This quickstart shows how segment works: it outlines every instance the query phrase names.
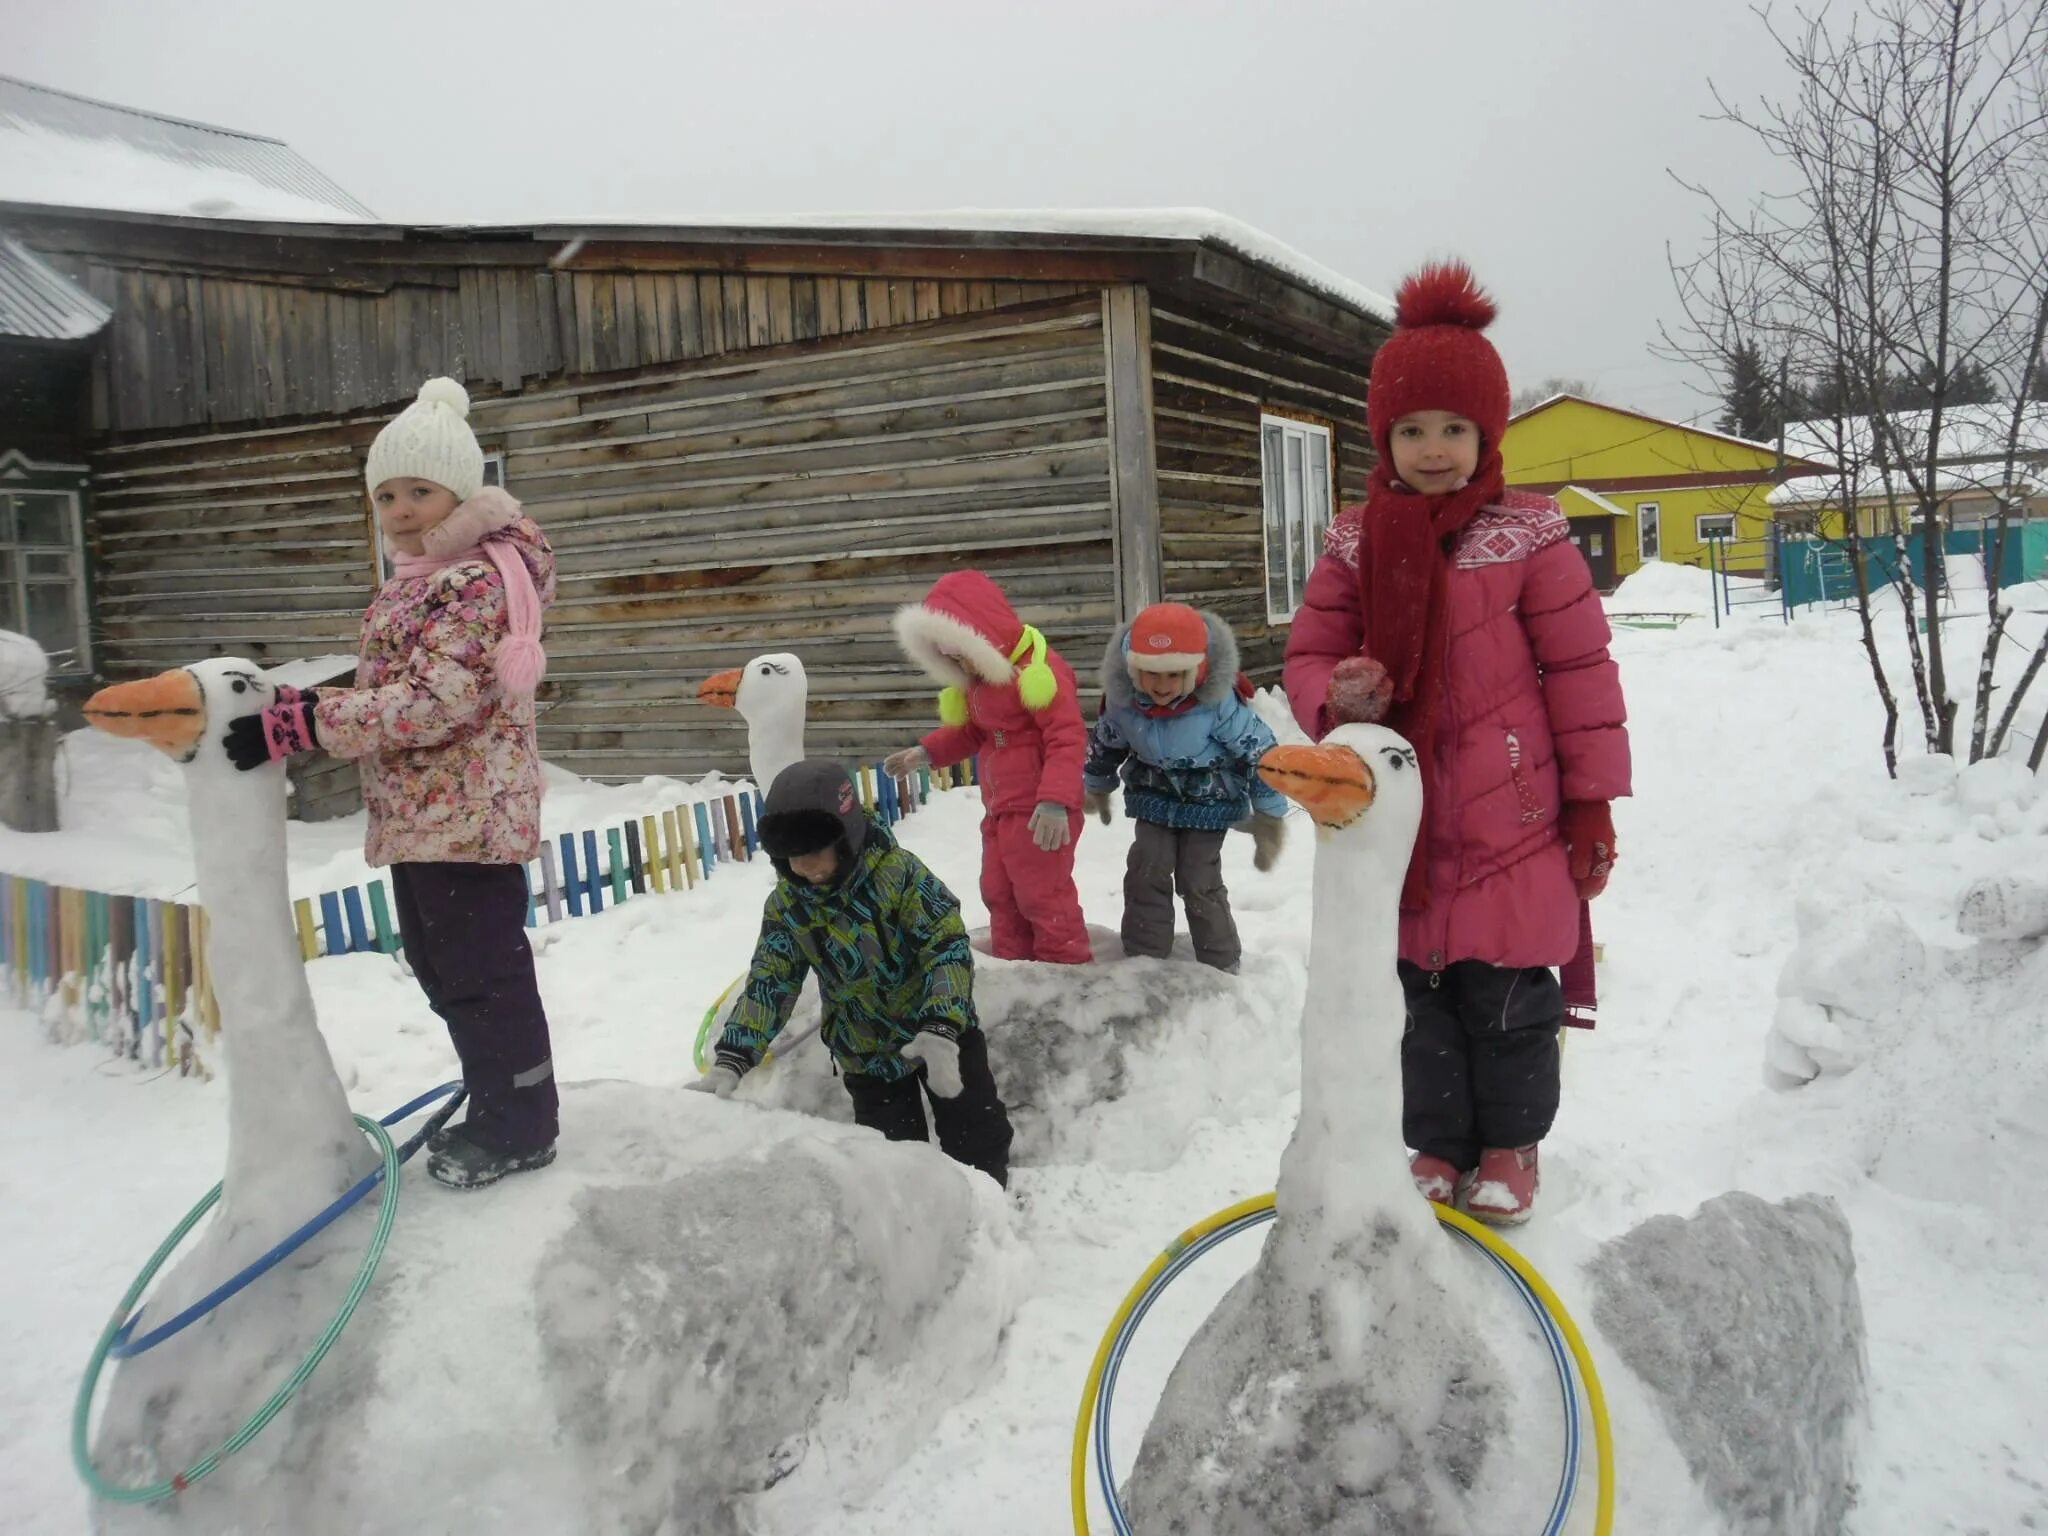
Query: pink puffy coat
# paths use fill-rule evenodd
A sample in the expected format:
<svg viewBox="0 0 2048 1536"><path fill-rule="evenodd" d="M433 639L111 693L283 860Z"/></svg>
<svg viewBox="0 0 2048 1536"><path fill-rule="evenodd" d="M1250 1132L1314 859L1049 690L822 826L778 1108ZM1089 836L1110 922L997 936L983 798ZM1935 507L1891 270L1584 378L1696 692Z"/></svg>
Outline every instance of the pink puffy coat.
<svg viewBox="0 0 2048 1536"><path fill-rule="evenodd" d="M1401 917L1401 958L1433 972L1463 959L1514 968L1564 965L1577 951L1579 903L1558 827L1564 801L1608 801L1630 794L1630 756L1619 672L1607 649L1612 633L1584 560L1568 540L1568 522L1549 497L1511 489L1467 525L1453 556L1444 697L1424 815L1428 908ZM1283 679L1293 712L1304 729L1318 738L1330 727L1323 707L1336 663L1359 654L1364 634L1357 568L1362 509L1352 507L1333 524L1290 632Z"/></svg>
<svg viewBox="0 0 2048 1536"><path fill-rule="evenodd" d="M366 858L374 867L399 862L521 863L538 855L543 782L532 699L506 697L499 686L492 655L509 628L503 579L480 554L427 575L395 577L384 585L364 615L355 688L322 691L314 714L320 746L337 757L357 759L369 821ZM500 488L487 488L458 508L444 527L458 549L485 530L513 540L544 607L554 596L554 556L540 530Z"/></svg>

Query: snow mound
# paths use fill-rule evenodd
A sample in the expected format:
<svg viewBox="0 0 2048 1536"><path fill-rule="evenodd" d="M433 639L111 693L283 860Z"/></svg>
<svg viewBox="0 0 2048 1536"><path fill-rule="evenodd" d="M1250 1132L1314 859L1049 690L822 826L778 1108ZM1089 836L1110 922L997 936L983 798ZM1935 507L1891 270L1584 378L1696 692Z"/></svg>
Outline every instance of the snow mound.
<svg viewBox="0 0 2048 1536"><path fill-rule="evenodd" d="M1125 959L1115 935L1093 929L1096 962L1074 967L976 956L975 1002L996 1079L1014 1126L1013 1164L1092 1163L1132 1172L1168 1169L1187 1150L1196 1126L1205 1119L1231 1124L1274 1112L1298 1083L1298 1021L1302 982L1299 970L1280 957L1247 954L1239 977L1183 960ZM735 1098L838 1120L851 1119L851 1103L820 1043L807 1041L744 1080ZM806 995L784 1031L794 1039L815 1023Z"/></svg>
<svg viewBox="0 0 2048 1536"><path fill-rule="evenodd" d="M1973 938L2007 941L2028 941L2048 938L2048 883L2034 877L2008 876L1980 879L1965 892L1958 917L1959 930Z"/></svg>
<svg viewBox="0 0 2048 1536"><path fill-rule="evenodd" d="M1336 1255L1317 1253L1282 1220L1257 1263L1210 1315L1175 1365L1122 1495L1135 1530L1184 1536L1260 1536L1278 1530L1349 1536L1434 1536L1524 1528L1548 1504L1564 1443L1546 1357L1512 1289L1489 1281L1486 1261L1441 1232L1422 1201L1386 1208Z"/></svg>
<svg viewBox="0 0 2048 1536"><path fill-rule="evenodd" d="M1793 1087L1829 1072L1846 1072L1893 1044L1897 1031L1909 1025L1896 1008L1898 998L1923 995L1930 962L1923 942L1895 907L1873 899L1831 908L1809 899L1794 906L1798 943L1780 976L1778 1004L1766 1043L1766 1079L1773 1087Z"/></svg>
<svg viewBox="0 0 2048 1536"><path fill-rule="evenodd" d="M808 1532L879 1483L988 1372L1019 1295L1016 1248L997 1186L935 1152L791 1116L752 1112L682 1092L600 1082L564 1090L562 1156L554 1167L476 1196L449 1195L412 1172L385 1264L354 1322L290 1408L216 1474L165 1507L100 1507L102 1531L219 1532L317 1528L370 1532L684 1531L721 1536ZM326 1323L356 1267L371 1224L367 1206L203 1323L117 1370L97 1439L98 1465L117 1480L167 1475L222 1439L264 1400Z"/></svg>
<svg viewBox="0 0 2048 1536"><path fill-rule="evenodd" d="M53 706L48 698L45 685L49 668L48 659L40 645L29 636L0 629L0 719L23 719L40 718L51 712Z"/></svg>
<svg viewBox="0 0 2048 1536"><path fill-rule="evenodd" d="M1588 1269L1594 1283L1594 1315L1609 1350L1645 1385L1693 1474L1732 1532L1745 1536L1829 1536L1840 1531L1852 1497L1855 1448L1865 1408L1864 1327L1849 1226L1833 1200L1804 1196L1774 1205L1750 1195L1732 1192L1707 1201L1694 1216L1657 1215L1602 1247Z"/></svg>
<svg viewBox="0 0 2048 1536"><path fill-rule="evenodd" d="M1605 601L1609 614L1654 613L1711 614L1715 607L1712 573L1702 568L1652 561L1625 578Z"/></svg>

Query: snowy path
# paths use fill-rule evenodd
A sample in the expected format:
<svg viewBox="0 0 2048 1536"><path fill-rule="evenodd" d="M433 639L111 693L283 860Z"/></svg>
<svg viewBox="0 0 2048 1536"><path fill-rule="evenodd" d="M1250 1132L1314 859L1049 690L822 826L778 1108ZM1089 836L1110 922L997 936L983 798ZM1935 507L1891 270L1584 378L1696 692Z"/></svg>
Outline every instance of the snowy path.
<svg viewBox="0 0 2048 1536"><path fill-rule="evenodd" d="M1814 1188L1840 1197L1853 1225L1869 1334L1874 1411L1854 1536L2048 1530L2048 1321L2040 1240L1996 1225L1985 1211L1877 1180L1857 1153L1865 1109L1824 1085L1787 1096L1763 1088L1760 1064L1779 971L1793 946L1793 894L1909 870L1927 887L1923 921L1933 942L1974 857L1856 838L1861 810L1886 799L1866 667L1847 621L1791 628L1753 620L1717 634L1703 620L1670 632L1625 632L1617 639L1634 718L1640 797L1618 811L1622 872L1598 916L1607 955L1601 1028L1569 1037L1564 1112L1546 1151L1543 1203L1517 1242L1584 1311L1578 1267L1597 1244L1656 1212L1681 1212L1730 1187L1773 1197ZM13 1052L0 1092L0 1179L8 1219L0 1458L11 1531L79 1531L85 1507L65 1450L70 1399L96 1327L162 1231L218 1175L222 1087L155 1081L44 1044L32 1018L0 1012ZM848 1536L903 1530L974 1530L982 1536L1040 1536L1067 1528L1067 1460L1073 1413L1095 1340L1122 1292L1175 1231L1224 1204L1271 1187L1293 1109L1236 1126L1198 1125L1174 1166L1146 1175L1079 1166L1019 1170L1017 1226L1035 1262L1029 1293L993 1373L867 1506L835 1525ZM755 867L721 873L712 892L648 902L566 928L544 950L541 973L567 1075L681 1082L697 1017L750 946L767 875ZM407 979L382 958L356 957L311 968L324 1021L357 1108L379 1113L453 1071L446 1040ZM1254 1254L1243 1248L1195 1270L1156 1314L1119 1395L1119 1444L1134 1456L1147 1404L1180 1338ZM1258 877L1234 838L1229 873L1248 948L1304 955L1308 845L1301 836L1274 877ZM956 796L904 825L905 840L934 863L976 920L973 804ZM1090 826L1079 872L1091 922L1117 925L1124 831ZM1623 1461L1624 1528L1686 1535L1651 1472ZM2043 1155L2038 1123L1980 1149L1984 1179L2016 1148ZM2037 865L2048 825L2037 802L2026 845ZM1949 1104L1898 1105L1899 1115L1938 1122Z"/></svg>

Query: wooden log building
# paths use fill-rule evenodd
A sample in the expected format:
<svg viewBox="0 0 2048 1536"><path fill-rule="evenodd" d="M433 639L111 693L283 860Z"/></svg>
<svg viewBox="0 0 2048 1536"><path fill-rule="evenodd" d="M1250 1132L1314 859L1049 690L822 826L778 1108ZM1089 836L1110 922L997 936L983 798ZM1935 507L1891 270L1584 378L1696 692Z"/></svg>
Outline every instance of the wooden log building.
<svg viewBox="0 0 2048 1536"><path fill-rule="evenodd" d="M225 653L272 663L351 650L380 565L362 469L373 434L434 373L465 380L492 472L533 511L561 560L539 734L548 760L604 780L745 768L742 722L693 698L701 678L765 650L796 650L812 677L811 748L869 760L911 740L933 720L933 692L898 656L888 620L949 568L986 568L1088 679L1116 620L1161 597L1217 608L1235 625L1254 679L1276 678L1288 620L1333 507L1363 494L1372 452L1363 424L1367 370L1387 323L1383 300L1325 280L1260 241L1157 221L1058 234L957 227L542 227L461 229L233 222L0 203L0 233L34 269L71 285L73 316L100 316L92 335L34 344L0 335L0 460L36 488L71 497L83 568L79 686Z"/></svg>

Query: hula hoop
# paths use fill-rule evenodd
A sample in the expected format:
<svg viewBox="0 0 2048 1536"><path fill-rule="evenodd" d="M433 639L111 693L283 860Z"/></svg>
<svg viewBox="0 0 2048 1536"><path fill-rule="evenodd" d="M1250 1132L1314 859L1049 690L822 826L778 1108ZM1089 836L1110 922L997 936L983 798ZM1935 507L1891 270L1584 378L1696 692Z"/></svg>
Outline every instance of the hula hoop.
<svg viewBox="0 0 2048 1536"><path fill-rule="evenodd" d="M244 1448L293 1398L338 1339L370 1285L388 1241L397 1206L400 1163L396 1146L383 1124L359 1114L353 1118L379 1149L384 1190L368 1251L335 1317L294 1371L257 1412L217 1448L163 1482L133 1487L115 1484L102 1477L92 1463L89 1443L91 1409L98 1382L120 1328L141 1294L195 1224L217 1201L222 1190L218 1184L184 1219L156 1251L121 1300L96 1344L75 1404L71 1436L74 1464L96 1497L121 1504L152 1504L189 1488L215 1471L222 1460Z"/></svg>
<svg viewBox="0 0 2048 1536"><path fill-rule="evenodd" d="M1145 1315L1174 1278L1229 1237L1275 1218L1275 1196L1270 1193L1238 1203L1187 1229L1154 1259L1121 1303L1099 1345L1087 1379L1073 1438L1070 1491L1076 1536L1089 1536L1086 1469L1092 1430L1099 1484L1118 1536L1135 1536L1115 1487L1109 1428L1110 1403L1123 1356ZM1592 1419L1598 1460L1595 1536L1611 1536L1614 1482L1611 1435L1604 1395L1589 1349L1561 1300L1527 1261L1491 1230L1460 1211L1438 1205L1434 1209L1440 1223L1484 1254L1515 1286L1537 1319L1558 1375L1566 1422L1565 1451L1557 1490L1543 1536L1560 1533L1576 1495L1583 1442L1571 1366L1576 1364Z"/></svg>
<svg viewBox="0 0 2048 1536"><path fill-rule="evenodd" d="M192 1305L138 1339L131 1336L141 1317L141 1308L124 1320L117 1332L109 1355L116 1360L125 1360L149 1351L212 1312L307 1242L365 1197L384 1176L381 1168L370 1173L304 1225ZM379 1120L384 1127L394 1126L438 1098L449 1097L450 1101L399 1149L398 1160L403 1165L446 1121L467 1095L463 1083L456 1080L429 1091ZM223 1186L218 1183L190 1219L200 1216L219 1198Z"/></svg>

